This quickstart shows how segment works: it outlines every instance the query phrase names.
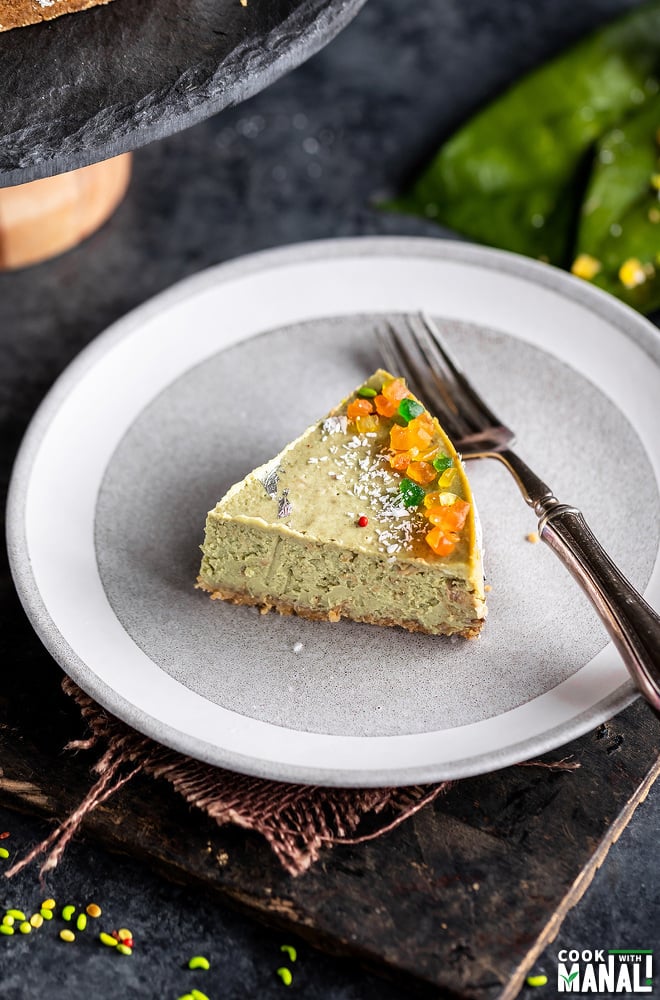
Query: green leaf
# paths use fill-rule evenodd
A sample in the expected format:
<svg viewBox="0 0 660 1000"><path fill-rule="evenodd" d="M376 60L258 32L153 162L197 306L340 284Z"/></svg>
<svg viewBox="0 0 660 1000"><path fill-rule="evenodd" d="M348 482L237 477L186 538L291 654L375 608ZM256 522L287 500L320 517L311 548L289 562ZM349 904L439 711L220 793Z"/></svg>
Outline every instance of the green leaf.
<svg viewBox="0 0 660 1000"><path fill-rule="evenodd" d="M657 94L660 71L660 0L653 0L595 33L566 53L533 72L474 117L447 142L409 193L385 207L428 217L453 228L478 241L567 265L572 258L572 237L582 188L581 168L586 154L600 136Z"/></svg>
<svg viewBox="0 0 660 1000"><path fill-rule="evenodd" d="M587 253L599 261L601 269L592 281L645 313L660 306L660 258L660 209L659 192L652 186L651 179L658 167L658 147L657 134L660 127L660 96L656 96L636 115L602 137L596 149L593 169L583 203L576 245L576 253ZM620 266L628 259L637 259L648 272L647 280L632 289L626 288L619 277Z"/></svg>

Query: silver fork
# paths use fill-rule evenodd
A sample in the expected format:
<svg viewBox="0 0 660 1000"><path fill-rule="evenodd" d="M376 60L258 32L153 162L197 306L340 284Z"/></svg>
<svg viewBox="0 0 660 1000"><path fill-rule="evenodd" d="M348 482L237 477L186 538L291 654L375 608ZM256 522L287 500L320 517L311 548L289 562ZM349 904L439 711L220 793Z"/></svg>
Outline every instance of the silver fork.
<svg viewBox="0 0 660 1000"><path fill-rule="evenodd" d="M391 322L377 332L379 345L386 364L393 373L405 377L410 387L433 410L463 458L497 458L512 472L525 501L538 515L538 535L557 554L590 599L639 689L656 711L660 712L660 618L618 569L596 539L579 510L558 500L550 489L511 448L516 435L500 421L480 397L447 349L435 325L426 314L406 317L405 329L397 329Z"/></svg>

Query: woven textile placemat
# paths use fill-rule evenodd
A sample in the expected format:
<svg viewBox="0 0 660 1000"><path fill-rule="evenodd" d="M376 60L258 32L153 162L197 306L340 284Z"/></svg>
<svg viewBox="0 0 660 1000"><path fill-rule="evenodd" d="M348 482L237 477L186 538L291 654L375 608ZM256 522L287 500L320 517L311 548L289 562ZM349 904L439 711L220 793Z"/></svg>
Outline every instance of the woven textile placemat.
<svg viewBox="0 0 660 1000"><path fill-rule="evenodd" d="M205 813L220 825L230 823L259 833L265 838L281 864L292 875L299 875L317 860L322 850L339 843L354 843L372 839L397 826L439 795L449 786L449 781L427 786L366 789L346 789L292 784L245 776L201 762L169 749L138 733L97 704L69 679L65 678L62 684L64 692L76 701L90 730L90 737L68 743L66 750L95 750L99 755L92 769L97 778L77 808L45 838L6 872L8 878L42 855L41 876L56 866L87 815L138 774L164 780L191 805ZM358 825L371 816L370 831L361 836L355 836Z"/></svg>

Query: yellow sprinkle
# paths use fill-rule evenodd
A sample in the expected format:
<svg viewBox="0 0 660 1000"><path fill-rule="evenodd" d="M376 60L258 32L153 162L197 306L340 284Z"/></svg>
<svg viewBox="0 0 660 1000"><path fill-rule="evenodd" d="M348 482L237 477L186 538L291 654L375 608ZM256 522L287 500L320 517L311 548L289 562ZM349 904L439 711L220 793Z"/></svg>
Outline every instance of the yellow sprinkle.
<svg viewBox="0 0 660 1000"><path fill-rule="evenodd" d="M132 938L133 936L132 932L126 928L120 928L117 933L120 940L124 940Z"/></svg>
<svg viewBox="0 0 660 1000"><path fill-rule="evenodd" d="M30 918L30 924L35 928L40 928L43 924L43 917L38 913L34 913Z"/></svg>
<svg viewBox="0 0 660 1000"><path fill-rule="evenodd" d="M540 540L539 536L537 532L531 532L526 535L526 540L532 544L537 544Z"/></svg>
<svg viewBox="0 0 660 1000"><path fill-rule="evenodd" d="M292 982L293 977L289 969L285 967L280 967L282 968L277 969L277 974L280 978L285 986L290 986Z"/></svg>
<svg viewBox="0 0 660 1000"><path fill-rule="evenodd" d="M9 914L8 914L3 917L2 922L2 926L12 927L15 922L15 918Z"/></svg>
<svg viewBox="0 0 660 1000"><path fill-rule="evenodd" d="M101 917L102 913L101 907L94 903L90 903L86 908L86 913L91 917L95 919Z"/></svg>
<svg viewBox="0 0 660 1000"><path fill-rule="evenodd" d="M189 959L188 964L188 968L192 970L199 969L208 970L210 966L209 960L203 956L194 956Z"/></svg>
<svg viewBox="0 0 660 1000"><path fill-rule="evenodd" d="M10 936L14 934L14 927L3 924L0 924L0 934L7 935L5 936Z"/></svg>
<svg viewBox="0 0 660 1000"><path fill-rule="evenodd" d="M27 918L24 913L17 909L11 908L6 911L7 915L19 921L23 921Z"/></svg>
<svg viewBox="0 0 660 1000"><path fill-rule="evenodd" d="M548 981L548 977L545 975L535 975L531 976L528 976L526 980L527 984L532 987L540 987L546 985Z"/></svg>
<svg viewBox="0 0 660 1000"><path fill-rule="evenodd" d="M636 258L630 258L623 263L620 268L618 274L620 280L627 289L632 289L642 284L646 281L647 277L646 271L640 261Z"/></svg>
<svg viewBox="0 0 660 1000"><path fill-rule="evenodd" d="M75 942L75 935L72 931L67 929L64 929L59 932L59 936L62 941L69 943Z"/></svg>
<svg viewBox="0 0 660 1000"><path fill-rule="evenodd" d="M23 934L28 934L32 932L32 927L30 923L26 921L22 921L19 926L19 931Z"/></svg>
<svg viewBox="0 0 660 1000"><path fill-rule="evenodd" d="M0 847L0 858L5 859L9 858L9 852L6 848L2 847Z"/></svg>
<svg viewBox="0 0 660 1000"><path fill-rule="evenodd" d="M571 267L571 272L576 276L586 280L591 280L598 274L602 266L598 260L589 254L583 253L577 256Z"/></svg>
<svg viewBox="0 0 660 1000"><path fill-rule="evenodd" d="M655 173L651 175L651 184L654 189L660 191L660 173Z"/></svg>
<svg viewBox="0 0 660 1000"><path fill-rule="evenodd" d="M116 950L120 953L129 957L132 953L132 949L128 946L122 943L119 943Z"/></svg>
<svg viewBox="0 0 660 1000"><path fill-rule="evenodd" d="M106 933L102 932L99 935L99 940L105 945L109 947L117 947L118 943L117 939Z"/></svg>
<svg viewBox="0 0 660 1000"><path fill-rule="evenodd" d="M41 903L41 909L47 909L51 910L55 909L56 905L56 900L50 898Z"/></svg>

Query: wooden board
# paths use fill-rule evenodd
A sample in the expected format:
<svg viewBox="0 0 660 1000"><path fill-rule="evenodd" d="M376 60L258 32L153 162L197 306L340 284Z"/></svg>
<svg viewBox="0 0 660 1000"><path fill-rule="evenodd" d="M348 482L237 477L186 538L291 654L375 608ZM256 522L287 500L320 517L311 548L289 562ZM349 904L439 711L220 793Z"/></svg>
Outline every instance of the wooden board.
<svg viewBox="0 0 660 1000"><path fill-rule="evenodd" d="M353 956L405 982L407 991L443 991L460 998L514 998L536 957L555 935L566 912L583 894L599 864L659 772L660 723L643 703L636 703L613 721L550 757L556 760L570 754L582 766L573 772L521 766L457 783L447 794L392 833L360 846L341 846L329 851L309 873L295 880L282 871L259 836L231 828L221 829L181 801L165 783L138 779L90 817L86 833L108 847L135 856L175 881L202 884L258 919L295 931L323 950ZM82 732L74 707L58 692L52 665L46 682L25 691L18 671L11 677L0 730L0 801L7 806L61 818L78 803L89 786L90 754L60 754L64 741Z"/></svg>

